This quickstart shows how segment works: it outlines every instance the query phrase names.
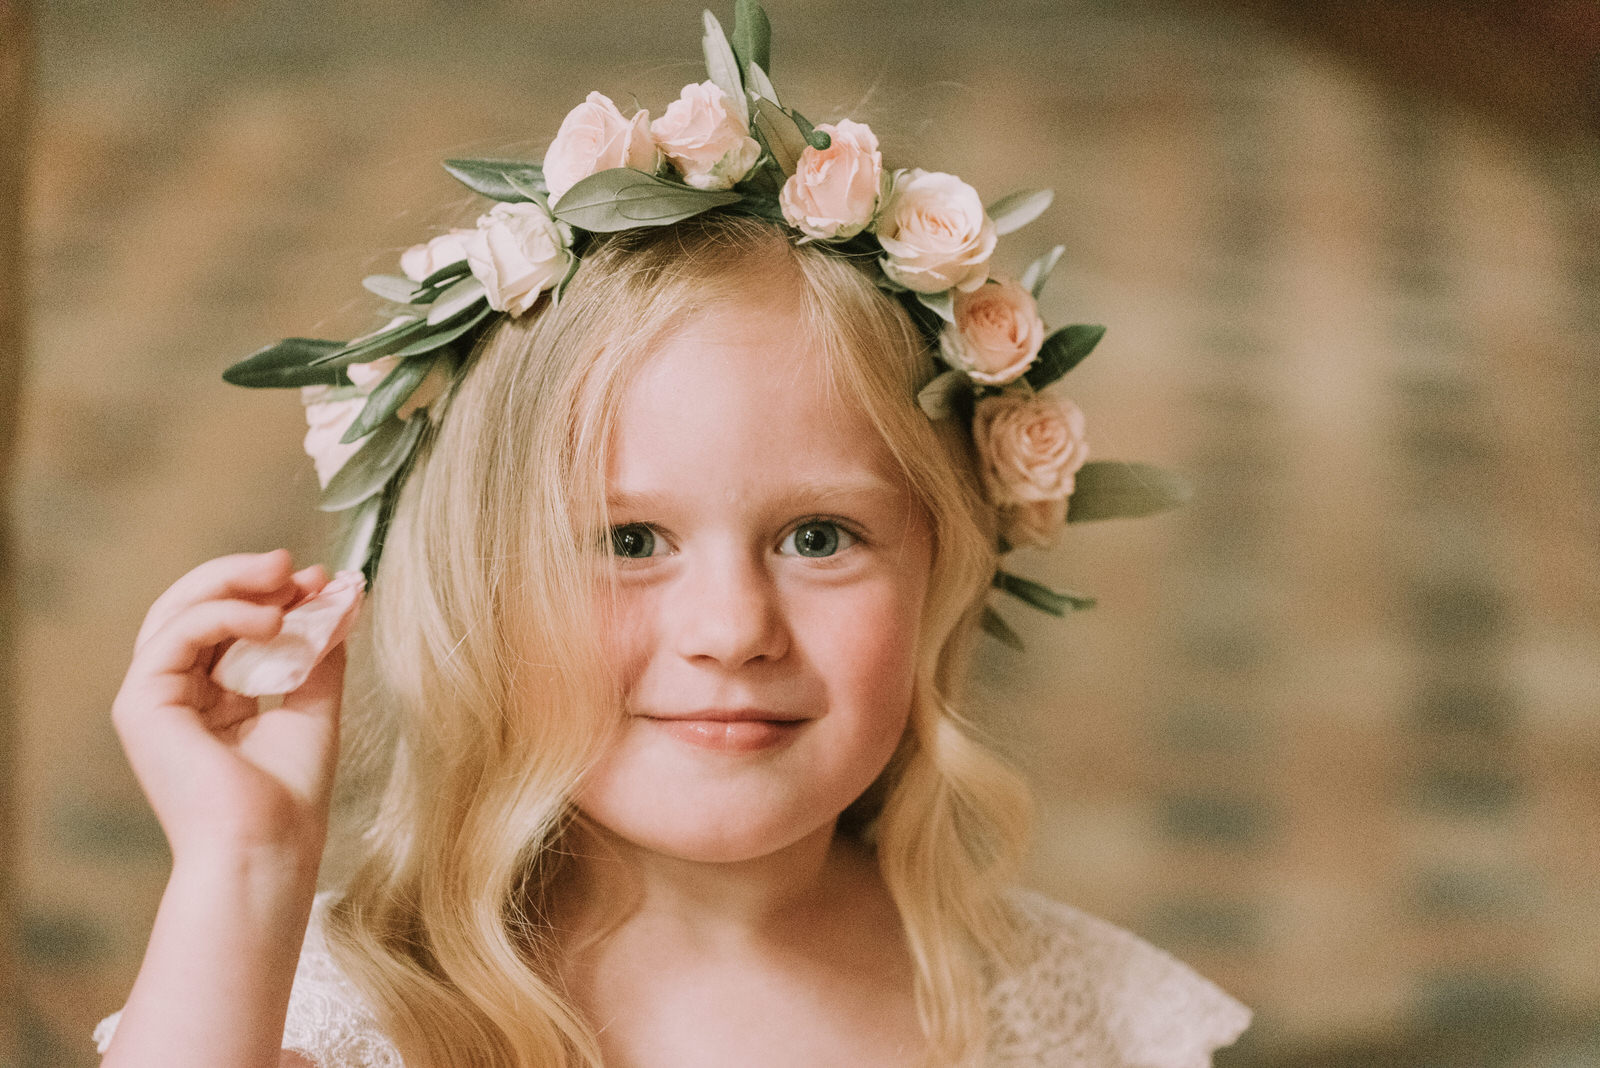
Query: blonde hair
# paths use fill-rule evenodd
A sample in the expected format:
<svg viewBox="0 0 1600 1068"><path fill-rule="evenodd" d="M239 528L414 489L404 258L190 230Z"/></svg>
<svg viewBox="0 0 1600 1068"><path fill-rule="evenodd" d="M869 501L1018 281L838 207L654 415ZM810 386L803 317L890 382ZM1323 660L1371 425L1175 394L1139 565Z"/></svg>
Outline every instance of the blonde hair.
<svg viewBox="0 0 1600 1068"><path fill-rule="evenodd" d="M748 287L752 274L774 271L796 290L835 389L869 416L932 522L935 552L916 660L912 712L901 745L876 783L841 816L839 829L873 845L914 960L916 1008L936 1064L970 1063L982 1055L986 969L1011 953L1012 929L1002 892L1016 873L1030 821L1021 781L982 746L955 709L976 617L995 566L994 514L978 492L967 435L953 422L932 423L913 400L935 370L929 349L904 310L855 265L758 220L718 212L668 227L597 238L558 307L503 322L484 340L408 476L389 527L371 610L381 712L350 724L350 753L391 752L392 760L351 881L329 912L327 933L335 959L368 999L409 1066L425 1068L597 1066L601 1063L597 1036L564 991L545 913L579 779L604 747L616 707L592 626L593 541L604 526L605 451L621 392L666 329Z"/></svg>

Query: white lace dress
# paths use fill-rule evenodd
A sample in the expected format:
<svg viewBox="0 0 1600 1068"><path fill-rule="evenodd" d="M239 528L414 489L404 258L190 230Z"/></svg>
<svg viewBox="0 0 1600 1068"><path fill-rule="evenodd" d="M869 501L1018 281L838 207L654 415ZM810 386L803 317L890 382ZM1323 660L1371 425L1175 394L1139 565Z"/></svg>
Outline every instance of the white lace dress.
<svg viewBox="0 0 1600 1068"><path fill-rule="evenodd" d="M989 990L990 1038L986 1063L994 1068L1210 1068L1212 1051L1232 1043L1250 1023L1250 1010L1181 962L1122 928L1030 891L1017 890L1010 899L1024 922L1029 950L1024 965L999 979ZM334 893L318 894L295 977L282 1045L309 1058L319 1068L404 1068L396 1049L374 1025L362 997L334 965L322 935L322 916ZM103 1019L93 1032L100 1052L105 1053L121 1013Z"/></svg>

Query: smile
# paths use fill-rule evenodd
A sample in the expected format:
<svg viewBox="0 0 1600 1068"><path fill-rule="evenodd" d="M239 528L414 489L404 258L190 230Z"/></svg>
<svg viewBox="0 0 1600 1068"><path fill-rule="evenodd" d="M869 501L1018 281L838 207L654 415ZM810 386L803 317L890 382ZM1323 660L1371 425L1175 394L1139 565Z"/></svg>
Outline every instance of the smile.
<svg viewBox="0 0 1600 1068"><path fill-rule="evenodd" d="M752 752L774 748L789 743L809 721L805 719L783 720L644 717L647 721L674 738L702 749L725 752Z"/></svg>

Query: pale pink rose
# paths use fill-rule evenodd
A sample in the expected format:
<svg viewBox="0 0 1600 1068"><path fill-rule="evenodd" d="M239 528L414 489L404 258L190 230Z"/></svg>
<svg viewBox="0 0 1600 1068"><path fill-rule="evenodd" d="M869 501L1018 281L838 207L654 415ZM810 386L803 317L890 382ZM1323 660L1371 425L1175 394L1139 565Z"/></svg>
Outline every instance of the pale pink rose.
<svg viewBox="0 0 1600 1068"><path fill-rule="evenodd" d="M1066 499L1073 492L1075 475L1088 457L1083 413L1070 401L1050 394L1007 393L978 400L973 419L973 436L979 459L980 472L990 501L1000 508Z"/></svg>
<svg viewBox="0 0 1600 1068"><path fill-rule="evenodd" d="M340 571L323 588L286 612L278 635L266 640L240 639L231 644L211 670L211 678L224 689L245 696L285 695L299 688L321 660L349 634L361 606L366 579L360 571Z"/></svg>
<svg viewBox="0 0 1600 1068"><path fill-rule="evenodd" d="M787 179L779 198L780 207L787 222L811 237L823 240L850 238L871 223L877 206L882 176L882 159L878 141L868 126L845 119L836 124L821 124L817 128L831 135L831 147L821 150L809 145L803 150L794 174Z"/></svg>
<svg viewBox="0 0 1600 1068"><path fill-rule="evenodd" d="M304 439L304 450L313 460L320 485L325 488L336 473L361 448L362 440L343 444L340 440L359 415L367 400L365 395L339 400L322 399L332 392L332 386L302 387L301 398L304 403L308 429Z"/></svg>
<svg viewBox="0 0 1600 1068"><path fill-rule="evenodd" d="M516 316L524 313L535 304L543 291L556 285L566 275L571 257L557 223L541 205L520 202L497 204L477 221L477 228L466 240L468 262L472 273L485 287L490 307Z"/></svg>
<svg viewBox="0 0 1600 1068"><path fill-rule="evenodd" d="M982 285L987 277L987 267L998 236L975 190L954 175L913 169L897 172L877 219L876 232L887 256L880 261L885 274L895 282L919 293L938 293L954 288L968 292Z"/></svg>
<svg viewBox="0 0 1600 1068"><path fill-rule="evenodd" d="M1036 358L1044 340L1044 325L1033 296L1017 282L1007 279L996 279L969 292L957 292L954 299L954 323L945 325L940 336L941 353L951 366L964 370L976 382L987 385L1003 385L1019 378Z"/></svg>
<svg viewBox="0 0 1600 1068"><path fill-rule="evenodd" d="M1014 547L1027 546L1048 547L1054 543L1065 523L1068 503L1066 498L1062 498L1008 506L999 510L999 532L1007 545Z"/></svg>
<svg viewBox="0 0 1600 1068"><path fill-rule="evenodd" d="M663 116L649 125L657 146L683 176L687 184L699 189L724 190L730 188L745 176L760 156L760 146L749 134L748 126L730 107L725 93L712 81L684 86L679 99L669 104Z"/></svg>
<svg viewBox="0 0 1600 1068"><path fill-rule="evenodd" d="M400 262L402 273L411 281L420 282L447 265L467 258L465 239L474 232L469 229L457 228L436 236L428 241L411 247L402 254Z"/></svg>
<svg viewBox="0 0 1600 1068"><path fill-rule="evenodd" d="M567 113L543 160L543 172L552 204L579 181L602 170L627 167L649 173L655 170L658 154L650 132L648 112L640 110L630 119L624 117L612 100L598 92L590 92L585 101Z"/></svg>

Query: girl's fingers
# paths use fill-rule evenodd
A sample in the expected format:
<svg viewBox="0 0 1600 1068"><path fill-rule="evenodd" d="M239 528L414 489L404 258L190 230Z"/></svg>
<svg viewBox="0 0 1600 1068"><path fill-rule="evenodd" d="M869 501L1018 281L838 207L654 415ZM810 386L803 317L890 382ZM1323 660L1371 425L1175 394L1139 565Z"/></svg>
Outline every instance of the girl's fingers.
<svg viewBox="0 0 1600 1068"><path fill-rule="evenodd" d="M139 649L181 612L201 602L222 598L243 598L282 606L300 594L291 572L292 560L287 550L279 549L265 554L236 554L207 561L184 575L156 599L148 613L135 641L135 650Z"/></svg>
<svg viewBox="0 0 1600 1068"><path fill-rule="evenodd" d="M281 629L284 612L281 607L240 600L207 600L189 607L173 616L147 639L136 653L130 675L147 677L165 674L183 674L191 671L203 658L208 665L211 651L220 644L237 638L270 639Z"/></svg>

